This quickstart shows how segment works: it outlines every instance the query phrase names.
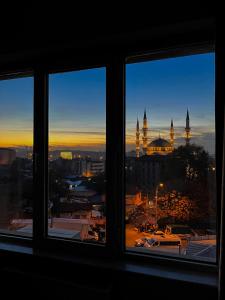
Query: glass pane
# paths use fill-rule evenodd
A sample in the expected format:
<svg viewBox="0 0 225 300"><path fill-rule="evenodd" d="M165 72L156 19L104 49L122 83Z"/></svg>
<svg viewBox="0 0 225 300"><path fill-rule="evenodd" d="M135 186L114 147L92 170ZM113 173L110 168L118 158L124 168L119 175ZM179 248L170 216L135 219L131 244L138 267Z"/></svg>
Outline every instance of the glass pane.
<svg viewBox="0 0 225 300"><path fill-rule="evenodd" d="M154 61L130 64L126 66L127 79L126 102L126 224L126 248L130 251L168 255L207 261L216 262L216 183L215 142L215 101L214 90L215 72L214 53L209 53Z"/></svg>
<svg viewBox="0 0 225 300"><path fill-rule="evenodd" d="M27 77L0 81L0 101L1 105L0 118L0 203L0 233L13 234L24 236L32 236L33 190L33 78Z"/></svg>
<svg viewBox="0 0 225 300"><path fill-rule="evenodd" d="M49 127L49 197L48 232L49 236L101 243L105 243L105 163L106 123L105 115L106 89L106 73L105 68L94 69L79 71L56 74L50 76L50 105L49 110L50 114Z"/></svg>

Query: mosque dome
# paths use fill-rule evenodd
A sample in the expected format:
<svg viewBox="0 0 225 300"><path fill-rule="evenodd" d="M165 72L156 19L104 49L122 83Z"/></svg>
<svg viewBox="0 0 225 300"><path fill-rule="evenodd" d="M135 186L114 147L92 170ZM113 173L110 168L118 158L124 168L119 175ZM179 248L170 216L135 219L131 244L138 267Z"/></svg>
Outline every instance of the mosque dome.
<svg viewBox="0 0 225 300"><path fill-rule="evenodd" d="M146 112L146 108L144 112L143 123L143 127L141 130L139 126L139 121L137 118L136 131L136 158L140 158L140 149L141 151L140 142L140 136L142 131L142 150L143 156L148 155L165 155L169 154L174 151L174 130L173 119L171 119L171 122L168 137L169 135L169 141L164 139L160 137L154 140L149 143L148 144L149 139L148 134L149 130L147 117ZM189 115L189 111L187 110L186 120L185 135L185 139L186 145L189 145L191 136L190 120Z"/></svg>
<svg viewBox="0 0 225 300"><path fill-rule="evenodd" d="M164 139L160 138L158 138L149 143L147 147L147 155L157 154L161 155L171 153L173 150L173 145L172 147L171 143Z"/></svg>
<svg viewBox="0 0 225 300"><path fill-rule="evenodd" d="M150 144L149 142L148 147L172 147L172 145L166 140L161 138L157 138L159 139L153 140Z"/></svg>

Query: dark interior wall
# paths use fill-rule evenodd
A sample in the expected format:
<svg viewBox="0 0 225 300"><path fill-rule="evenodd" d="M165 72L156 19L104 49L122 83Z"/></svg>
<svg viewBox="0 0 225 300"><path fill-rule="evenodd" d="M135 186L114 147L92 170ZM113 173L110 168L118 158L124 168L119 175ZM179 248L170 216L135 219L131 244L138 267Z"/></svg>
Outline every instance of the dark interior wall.
<svg viewBox="0 0 225 300"><path fill-rule="evenodd" d="M177 31L177 35L174 40L178 39L178 34L181 41L183 35L187 34L188 29L194 36L195 34L191 27L200 32L207 24L201 20L212 20L214 17L211 7L208 11L204 6L198 11L195 7L183 6L179 13L173 8L162 10L160 5L153 5L152 2L150 7L126 7L124 10L120 7L108 7L103 11L104 7L95 5L91 6L88 11L84 4L84 8L76 7L66 7L66 5L55 5L50 8L42 7L31 5L22 9L14 5L14 9L9 10L5 13L3 12L0 20L1 36L0 59L0 66L2 70L11 64L38 62L46 60L47 63L54 53L57 60L57 54L70 49L74 53L75 50L84 49L88 49L87 56L94 51L111 52L115 51L120 52L124 49L137 47L142 41L146 44L146 40L154 38L156 40L160 30L161 40L166 38L175 27ZM186 29L184 24L188 24Z"/></svg>
<svg viewBox="0 0 225 300"><path fill-rule="evenodd" d="M50 44L66 42L70 43L74 41L79 43L93 39L107 37L114 35L150 29L154 26L162 26L170 24L174 24L206 18L214 17L213 6L209 4L206 4L198 10L197 7L187 3L181 5L183 9L177 10L172 6L167 10L166 4L163 9L162 5L151 2L148 7L141 5L132 6L130 5L124 8L114 6L93 4L74 7L62 3L58 4L56 3L51 7L29 4L25 7L21 7L21 4L15 4L6 10L2 6L0 23L1 27L1 41L5 41L1 45L1 53L5 51L16 52L20 49L26 48L39 47L45 47Z"/></svg>

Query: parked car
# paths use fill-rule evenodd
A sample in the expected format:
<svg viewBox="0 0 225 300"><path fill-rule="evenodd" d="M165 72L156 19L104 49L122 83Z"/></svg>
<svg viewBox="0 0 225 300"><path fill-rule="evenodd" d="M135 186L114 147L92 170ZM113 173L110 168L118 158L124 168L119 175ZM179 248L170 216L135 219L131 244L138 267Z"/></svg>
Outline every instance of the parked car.
<svg viewBox="0 0 225 300"><path fill-rule="evenodd" d="M183 225L175 224L173 225L167 225L165 231L165 233L169 235L174 234L178 236L182 239L189 239L196 234L192 231L192 229L187 225Z"/></svg>
<svg viewBox="0 0 225 300"><path fill-rule="evenodd" d="M148 238L144 237L142 238L138 238L140 239L135 240L135 245L133 246L138 247L143 247L146 242L147 242Z"/></svg>
<svg viewBox="0 0 225 300"><path fill-rule="evenodd" d="M90 240L96 241L100 240L99 239L98 233L95 231L89 230L87 235L86 240L92 241Z"/></svg>
<svg viewBox="0 0 225 300"><path fill-rule="evenodd" d="M151 235L153 236L146 238L148 237L141 238L135 241L135 246L138 247L147 247L145 248L164 246L181 246L181 238L180 238L176 235L157 235L159 236Z"/></svg>

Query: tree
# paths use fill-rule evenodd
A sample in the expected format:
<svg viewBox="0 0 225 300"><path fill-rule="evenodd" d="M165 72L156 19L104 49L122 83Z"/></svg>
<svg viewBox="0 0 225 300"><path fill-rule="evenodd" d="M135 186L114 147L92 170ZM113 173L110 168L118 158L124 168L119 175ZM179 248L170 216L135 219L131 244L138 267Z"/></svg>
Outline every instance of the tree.
<svg viewBox="0 0 225 300"><path fill-rule="evenodd" d="M173 191L166 193L163 197L159 197L158 202L158 213L159 219L164 219L168 218L174 222L184 223L188 223L193 217L197 208L195 202L189 198L174 190Z"/></svg>
<svg viewBox="0 0 225 300"><path fill-rule="evenodd" d="M213 209L211 204L213 195L216 193L215 186L211 181L215 181L215 176L210 175L210 181L209 178L210 166L211 164L209 155L203 148L203 147L192 144L193 145L180 146L174 150L172 154L168 156L168 160L167 165L162 175L162 179L167 187L167 193L164 198L164 202L162 199L158 202L162 209L161 214L161 218L172 218L177 221L182 222L187 221L193 224L208 224L211 216L214 215ZM175 190L176 197L171 197L171 191Z"/></svg>
<svg viewBox="0 0 225 300"><path fill-rule="evenodd" d="M210 158L209 160L209 154L205 151L203 147L193 144L191 145L180 146L174 150L172 154L168 158L168 165L166 169L167 173L163 174L165 178L169 179L173 178L177 178L181 179L185 182L198 182L205 185L207 182L206 180L208 172ZM168 170L170 170L169 172L168 174Z"/></svg>

